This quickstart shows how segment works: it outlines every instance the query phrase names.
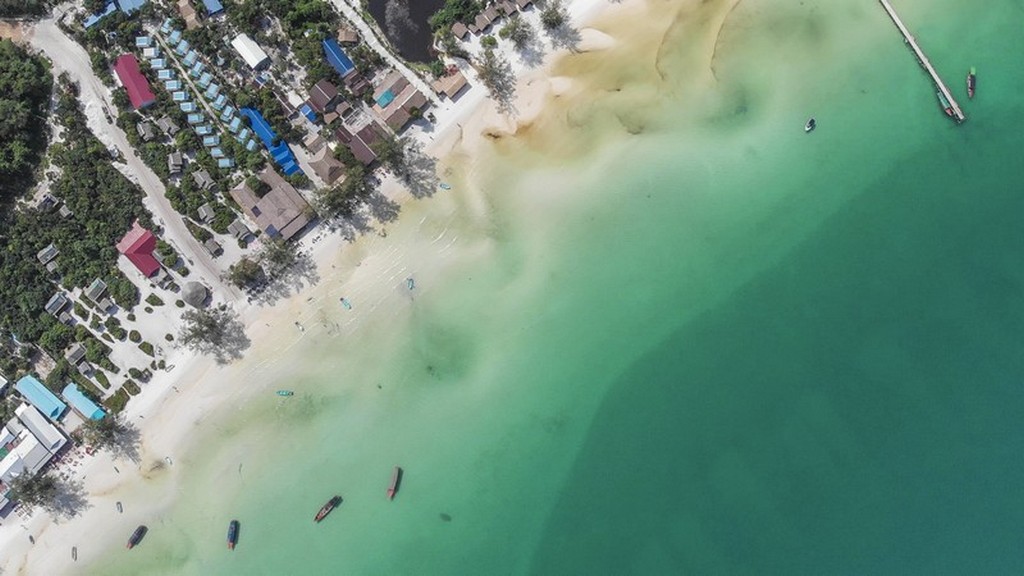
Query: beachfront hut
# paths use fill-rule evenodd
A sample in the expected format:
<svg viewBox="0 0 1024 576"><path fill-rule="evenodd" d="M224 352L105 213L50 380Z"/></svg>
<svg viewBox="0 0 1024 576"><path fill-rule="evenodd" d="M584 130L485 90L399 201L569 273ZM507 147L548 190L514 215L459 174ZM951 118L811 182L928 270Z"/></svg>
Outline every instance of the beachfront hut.
<svg viewBox="0 0 1024 576"><path fill-rule="evenodd" d="M205 121L205 116L200 113L192 113L187 116L187 120L190 125L194 125L201 124Z"/></svg>
<svg viewBox="0 0 1024 576"><path fill-rule="evenodd" d="M100 420L105 416L105 412L90 399L82 393L74 383L70 383L63 389L62 394L66 400L70 403L71 407L85 418L89 420Z"/></svg>
<svg viewBox="0 0 1024 576"><path fill-rule="evenodd" d="M38 379L31 375L26 375L16 382L15 387L26 399L30 403L44 415L53 420L59 419L68 406L43 385Z"/></svg>
<svg viewBox="0 0 1024 576"><path fill-rule="evenodd" d="M158 71L157 76L158 80L164 81L171 80L176 78L175 72L171 69L163 69Z"/></svg>
<svg viewBox="0 0 1024 576"><path fill-rule="evenodd" d="M167 91L172 92L180 91L182 87L181 81L177 80L168 80L164 82L164 86Z"/></svg>

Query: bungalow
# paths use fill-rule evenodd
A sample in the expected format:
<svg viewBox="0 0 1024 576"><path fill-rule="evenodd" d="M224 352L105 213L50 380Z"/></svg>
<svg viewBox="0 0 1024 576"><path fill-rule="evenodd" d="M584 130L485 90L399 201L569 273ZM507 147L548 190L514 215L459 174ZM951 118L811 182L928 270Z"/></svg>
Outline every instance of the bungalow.
<svg viewBox="0 0 1024 576"><path fill-rule="evenodd" d="M196 11L189 0L179 0L177 5L179 13L184 21L186 28L190 30L198 27L199 23Z"/></svg>
<svg viewBox="0 0 1024 576"><path fill-rule="evenodd" d="M337 41L342 44L356 44L359 40L359 34L352 26L344 25L337 30Z"/></svg>
<svg viewBox="0 0 1024 576"><path fill-rule="evenodd" d="M260 198L244 181L230 191L232 197L238 204L244 213L255 222L270 237L288 240L304 228L309 222L309 205L295 189L292 185L271 168L267 167L257 176L271 188Z"/></svg>
<svg viewBox="0 0 1024 576"><path fill-rule="evenodd" d="M200 77L197 82L200 87L204 89L210 85L213 80L213 76L208 72L204 72Z"/></svg>
<svg viewBox="0 0 1024 576"><path fill-rule="evenodd" d="M136 123L137 132L140 138L145 142L151 141L156 135L155 129L152 123L145 121Z"/></svg>
<svg viewBox="0 0 1024 576"><path fill-rule="evenodd" d="M70 217L73 213L70 209L66 204L62 204L58 211L58 213L62 218L66 218Z"/></svg>
<svg viewBox="0 0 1024 576"><path fill-rule="evenodd" d="M205 90L204 97L208 100L213 100L219 95L220 91L220 87L217 83L213 83Z"/></svg>
<svg viewBox="0 0 1024 576"><path fill-rule="evenodd" d="M161 52L159 46L152 46L143 49L143 55L147 60L151 60L160 56Z"/></svg>
<svg viewBox="0 0 1024 576"><path fill-rule="evenodd" d="M192 173L192 178L197 186L202 189L207 190L213 187L215 183L208 172L204 169Z"/></svg>
<svg viewBox="0 0 1024 576"><path fill-rule="evenodd" d="M240 117L236 116L231 120L228 126L229 131L233 133L237 133L242 127L242 121Z"/></svg>
<svg viewBox="0 0 1024 576"><path fill-rule="evenodd" d="M218 158L222 158L225 156L222 150L214 144L212 145L215 146L211 148L210 151L211 156L216 159ZM204 138L204 145L208 144L207 143L208 139L216 139L217 143L219 143L219 136L208 136Z"/></svg>
<svg viewBox="0 0 1024 576"><path fill-rule="evenodd" d="M57 292L48 300L44 307L45 311L54 317L58 317L61 313L69 304L69 300L66 295L60 292Z"/></svg>
<svg viewBox="0 0 1024 576"><path fill-rule="evenodd" d="M236 110L232 105L227 105L221 113L220 117L221 121L225 122L229 122L234 115Z"/></svg>
<svg viewBox="0 0 1024 576"><path fill-rule="evenodd" d="M46 265L55 259L59 253L59 248L58 250L52 242L37 253L37 258L41 264Z"/></svg>
<svg viewBox="0 0 1024 576"><path fill-rule="evenodd" d="M161 58L155 58L150 61L150 66L155 70L161 70L167 67L166 59Z"/></svg>
<svg viewBox="0 0 1024 576"><path fill-rule="evenodd" d="M432 87L436 92L449 99L454 100L456 95L460 93L465 86L467 86L467 81L464 75L458 69L453 67L455 69L449 69L449 73L433 82Z"/></svg>
<svg viewBox="0 0 1024 576"><path fill-rule="evenodd" d="M224 169L228 169L234 167L234 163L233 159L229 158L222 158L217 160L218 168Z"/></svg>
<svg viewBox="0 0 1024 576"><path fill-rule="evenodd" d="M167 91L172 92L180 91L182 89L182 85L181 81L177 80L168 80L164 82L164 86Z"/></svg>
<svg viewBox="0 0 1024 576"><path fill-rule="evenodd" d="M224 108L227 103L227 96L224 94L220 94L211 104L215 111L219 111Z"/></svg>
<svg viewBox="0 0 1024 576"><path fill-rule="evenodd" d="M85 360L86 354L86 349L84 345L77 341L76 343L72 344L65 353L65 358L71 365L76 366L82 361Z"/></svg>
<svg viewBox="0 0 1024 576"><path fill-rule="evenodd" d="M334 157L332 150L325 145L314 158L309 162L317 176L328 186L332 185L338 180L344 176L345 170L344 165Z"/></svg>
<svg viewBox="0 0 1024 576"><path fill-rule="evenodd" d="M198 110L198 106L193 102L183 102L179 104L179 107L182 112L189 113L194 112Z"/></svg>
<svg viewBox="0 0 1024 576"><path fill-rule="evenodd" d="M167 136L174 137L179 130L179 128L174 121L167 116L164 116L157 120L156 124Z"/></svg>
<svg viewBox="0 0 1024 576"><path fill-rule="evenodd" d="M177 29L172 29L167 39L168 45L173 46L177 45L182 39L182 32Z"/></svg>
<svg viewBox="0 0 1024 576"><path fill-rule="evenodd" d="M189 72L190 76L194 78L199 78L205 71L206 66L204 62L198 60L191 68Z"/></svg>
<svg viewBox="0 0 1024 576"><path fill-rule="evenodd" d="M212 17L224 12L224 8L222 4L219 0L202 0L206 8L208 17Z"/></svg>
<svg viewBox="0 0 1024 576"><path fill-rule="evenodd" d="M194 129L197 135L201 136L205 136L214 132L210 125L205 124L194 127Z"/></svg>
<svg viewBox="0 0 1024 576"><path fill-rule="evenodd" d="M176 75L173 69L162 69L157 72L157 76L158 80L163 81L172 80L176 78Z"/></svg>
<svg viewBox="0 0 1024 576"><path fill-rule="evenodd" d="M116 245L118 251L129 259L136 268L147 278L154 276L161 268L159 263L152 254L156 246L156 237L149 231L142 227L136 219L132 227Z"/></svg>
<svg viewBox="0 0 1024 576"><path fill-rule="evenodd" d="M180 90L172 93L172 100L175 102L186 102L190 100L190 94L186 91ZM178 83L180 86L180 82L175 80L176 81L168 81L171 82Z"/></svg>
<svg viewBox="0 0 1024 576"><path fill-rule="evenodd" d="M256 70L262 69L269 64L270 59L260 46L246 34L242 33L237 36L232 40L231 45L251 69Z"/></svg>
<svg viewBox="0 0 1024 576"><path fill-rule="evenodd" d="M244 241L252 235L251 231L239 219L235 219L228 227L228 232L232 234L236 239Z"/></svg>
<svg viewBox="0 0 1024 576"><path fill-rule="evenodd" d="M201 113L192 113L187 115L187 121L190 125L194 125L201 124L205 121L205 116Z"/></svg>
<svg viewBox="0 0 1024 576"><path fill-rule="evenodd" d="M184 56L190 49L190 45L188 41L183 39L175 46L174 51L180 56Z"/></svg>
<svg viewBox="0 0 1024 576"><path fill-rule="evenodd" d="M452 25L451 30L452 34L459 40L464 40L469 33L470 32L466 25L461 22L457 22Z"/></svg>
<svg viewBox="0 0 1024 576"><path fill-rule="evenodd" d="M322 115L333 108L339 95L339 92L336 86L326 79L322 79L314 85L310 92L309 104L317 113Z"/></svg>
<svg viewBox="0 0 1024 576"><path fill-rule="evenodd" d="M147 48L153 46L153 41L152 37L148 36L140 36L135 38L135 46L138 48Z"/></svg>
<svg viewBox="0 0 1024 576"><path fill-rule="evenodd" d="M385 123L395 131L401 131L417 112L425 108L428 103L427 97L420 92L397 70L393 70L385 79L374 93L375 104L373 109Z"/></svg>
<svg viewBox="0 0 1024 576"><path fill-rule="evenodd" d="M356 130L343 126L336 130L335 134L339 141L348 147L356 159L365 166L372 164L377 158L377 154L373 151L372 146L380 137L371 122L360 129Z"/></svg>
<svg viewBox="0 0 1024 576"><path fill-rule="evenodd" d="M187 54L182 61L183 65L187 67L190 67L197 63L199 55L195 50L191 50Z"/></svg>
<svg viewBox="0 0 1024 576"><path fill-rule="evenodd" d="M110 299L104 295L107 289L107 286L105 282L99 278L95 278L86 291L85 296L97 304L105 314L113 305Z"/></svg>
<svg viewBox="0 0 1024 576"><path fill-rule="evenodd" d="M258 147L257 142L253 139L249 139L246 143L245 145L245 149L250 152L256 151L257 145Z"/></svg>
<svg viewBox="0 0 1024 576"><path fill-rule="evenodd" d="M126 53L118 57L114 65L114 70L126 90L133 109L141 109L153 104L156 100L145 77L141 72L137 61L134 55Z"/></svg>
<svg viewBox="0 0 1024 576"><path fill-rule="evenodd" d="M184 159L182 153L179 151L175 151L168 155L167 162L169 171L172 176L180 174L184 166Z"/></svg>
<svg viewBox="0 0 1024 576"><path fill-rule="evenodd" d="M516 12L516 7L514 3L510 0L502 0L496 4L496 9L506 17L510 16Z"/></svg>
<svg viewBox="0 0 1024 576"><path fill-rule="evenodd" d="M244 143L250 137L252 133L249 128L242 128L242 130L238 132L236 136L236 140L241 143Z"/></svg>
<svg viewBox="0 0 1024 576"><path fill-rule="evenodd" d="M202 140L203 147L211 148L220 145L220 136L214 134L212 135L204 136ZM211 155L215 158L221 157L214 153L214 151L220 153L220 148L214 148L211 151Z"/></svg>
<svg viewBox="0 0 1024 576"><path fill-rule="evenodd" d="M222 246L212 238L208 238L203 244L204 249L212 256L215 257L219 255L223 252Z"/></svg>

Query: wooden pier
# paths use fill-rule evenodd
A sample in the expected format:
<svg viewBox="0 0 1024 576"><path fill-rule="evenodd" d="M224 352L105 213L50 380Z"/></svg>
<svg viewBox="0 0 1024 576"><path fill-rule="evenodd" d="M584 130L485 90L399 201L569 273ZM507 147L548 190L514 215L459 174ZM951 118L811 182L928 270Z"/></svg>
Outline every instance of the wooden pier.
<svg viewBox="0 0 1024 576"><path fill-rule="evenodd" d="M891 5L888 0L879 0L903 36L906 42L912 49L915 53L919 62L922 66L930 75L937 89L948 101L952 109L954 118L958 123L963 122L966 118L962 110L950 91L944 83L941 78L928 59L924 52L917 43L914 37L903 23Z"/></svg>

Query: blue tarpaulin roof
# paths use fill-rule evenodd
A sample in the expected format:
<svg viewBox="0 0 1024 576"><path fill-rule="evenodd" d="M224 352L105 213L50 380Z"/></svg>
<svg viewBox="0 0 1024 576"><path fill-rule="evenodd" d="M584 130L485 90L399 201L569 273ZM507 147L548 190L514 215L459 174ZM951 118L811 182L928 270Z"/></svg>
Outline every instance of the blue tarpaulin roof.
<svg viewBox="0 0 1024 576"><path fill-rule="evenodd" d="M85 417L92 420L100 420L105 416L105 412L81 392L74 383L70 383L63 389L62 394L68 401L74 409L81 413Z"/></svg>
<svg viewBox="0 0 1024 576"><path fill-rule="evenodd" d="M322 42L323 47L327 60L342 78L355 71L355 67L352 61L343 51L335 39L329 38Z"/></svg>
<svg viewBox="0 0 1024 576"><path fill-rule="evenodd" d="M56 420L66 409L66 404L44 386L41 382L31 375L26 375L17 382L15 386L18 391L35 407L42 413L52 420Z"/></svg>
<svg viewBox="0 0 1024 576"><path fill-rule="evenodd" d="M281 166L283 173L287 176L301 171L292 152L285 141L280 139L263 116L257 110L250 108L243 108L239 111L250 120L252 129L260 138L276 162Z"/></svg>
<svg viewBox="0 0 1024 576"><path fill-rule="evenodd" d="M219 0L202 0L207 10L209 16L217 14L224 11L223 6Z"/></svg>
<svg viewBox="0 0 1024 576"><path fill-rule="evenodd" d="M300 108L300 112L307 118L312 122L315 122L317 118L316 114L308 104L303 104Z"/></svg>
<svg viewBox="0 0 1024 576"><path fill-rule="evenodd" d="M89 16L83 21L83 26L88 29L116 10L117 6L115 2L111 1L105 7L103 11Z"/></svg>

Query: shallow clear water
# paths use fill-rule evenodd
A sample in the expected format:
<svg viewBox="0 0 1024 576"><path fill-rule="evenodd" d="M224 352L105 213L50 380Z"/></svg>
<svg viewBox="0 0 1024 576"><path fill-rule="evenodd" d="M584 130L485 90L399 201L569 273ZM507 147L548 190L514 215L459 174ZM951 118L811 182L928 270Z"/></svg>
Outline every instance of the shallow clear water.
<svg viewBox="0 0 1024 576"><path fill-rule="evenodd" d="M1014 573L1024 560L1018 537L1024 506L1014 487L1024 481L1021 374L1024 327L1020 167L1023 80L1011 56L1024 48L1019 1L990 2L983 14L962 0L898 2L897 7L959 97L968 66L979 68L979 96L965 106L970 121L957 128L943 117L928 83L878 5L851 0L794 2L740 2L717 34L729 5L659 2L642 23L600 24L629 42L609 52L573 56L559 67L578 87L463 170L452 193L413 206L386 239L364 240L366 253L393 260L370 293L351 295L358 313L375 302L359 326L345 324L332 293L309 305L303 321L312 327L301 346L276 353L251 377L255 392L202 431L201 446L192 451L180 503L151 524L146 544L128 554L115 550L105 566L150 573L563 574L655 574ZM321 526L310 522L317 507L335 492L346 500ZM400 494L389 504L383 491L395 463L407 470ZM222 536L231 517L243 522L239 548L228 554ZM291 401L271 396L283 379L298 393ZM819 130L805 136L801 127L810 113L818 117ZM460 191L470 180L484 187L484 199ZM406 273L418 276L414 296L401 291Z"/></svg>

